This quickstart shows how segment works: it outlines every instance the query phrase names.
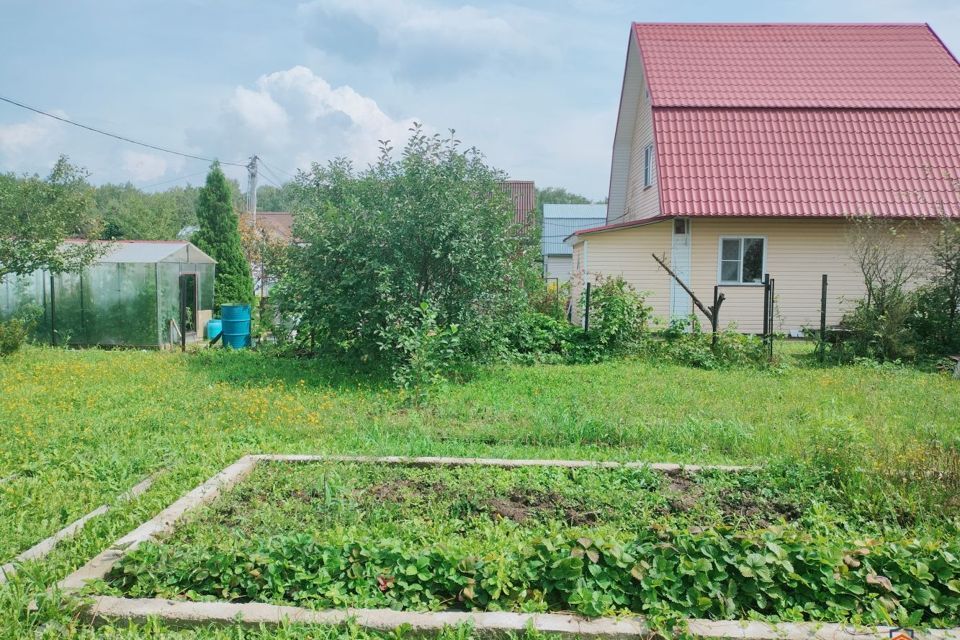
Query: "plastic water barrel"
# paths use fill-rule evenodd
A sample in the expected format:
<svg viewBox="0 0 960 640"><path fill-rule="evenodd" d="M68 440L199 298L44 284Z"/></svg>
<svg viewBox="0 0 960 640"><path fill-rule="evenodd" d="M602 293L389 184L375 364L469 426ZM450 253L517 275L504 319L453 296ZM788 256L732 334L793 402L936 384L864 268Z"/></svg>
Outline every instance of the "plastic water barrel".
<svg viewBox="0 0 960 640"><path fill-rule="evenodd" d="M251 306L246 304L230 304L221 306L221 316L224 347L240 349L250 346L251 338Z"/></svg>
<svg viewBox="0 0 960 640"><path fill-rule="evenodd" d="M206 337L209 342L217 338L222 333L222 321L219 319L211 319L207 322L206 329Z"/></svg>

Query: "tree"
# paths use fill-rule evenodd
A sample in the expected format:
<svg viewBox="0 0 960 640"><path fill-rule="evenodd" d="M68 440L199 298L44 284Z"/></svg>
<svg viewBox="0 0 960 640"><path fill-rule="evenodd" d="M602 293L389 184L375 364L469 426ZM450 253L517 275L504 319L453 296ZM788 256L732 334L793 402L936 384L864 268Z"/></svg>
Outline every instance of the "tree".
<svg viewBox="0 0 960 640"><path fill-rule="evenodd" d="M108 239L173 240L184 227L196 225L197 200L200 189L192 186L176 187L163 192L147 193L130 184L105 184L95 188L94 197L97 214L103 222L102 238Z"/></svg>
<svg viewBox="0 0 960 640"><path fill-rule="evenodd" d="M543 220L543 204L591 204L592 202L587 198L581 195L569 192L565 188L555 187L548 187L541 189L537 189L536 196L538 220Z"/></svg>
<svg viewBox="0 0 960 640"><path fill-rule="evenodd" d="M532 263L525 251L526 240L513 221L513 207L499 184L505 175L487 165L476 150L461 151L455 139L427 136L417 126L398 160L386 144L376 165L359 172L345 159L314 167L299 177L298 211L293 228L300 243L292 247L288 271L276 291L281 310L299 321L298 332L359 360L385 363L398 373L423 380L440 360L460 362L489 357L506 347L507 335L526 303L522 283Z"/></svg>
<svg viewBox="0 0 960 640"><path fill-rule="evenodd" d="M261 186L257 191L257 211L291 211L294 203L296 191L296 184L293 182L286 182L278 188L273 186L267 185Z"/></svg>
<svg viewBox="0 0 960 640"><path fill-rule="evenodd" d="M272 232L270 228L263 223L261 217L255 224L251 216L245 216L240 218L239 227L244 254L248 262L252 267L252 273L255 284L255 291L259 289L262 293L277 283L279 279L286 269L286 258L289 241Z"/></svg>
<svg viewBox="0 0 960 640"><path fill-rule="evenodd" d="M215 162L207 176L205 185L200 192L197 205L197 216L200 229L191 237L194 244L217 261L215 284L215 309L226 303L251 303L253 299L253 285L250 266L244 255L238 224L238 217L233 209L231 188L219 165Z"/></svg>
<svg viewBox="0 0 960 640"><path fill-rule="evenodd" d="M26 275L38 269L46 269L54 273L77 271L94 261L104 251L101 245L85 241L65 243L68 238L87 239L98 237L99 227L94 212L90 186L86 182L86 173L68 162L67 157L61 156L46 179L36 175L19 178L10 174L0 176L0 278L8 274Z"/></svg>

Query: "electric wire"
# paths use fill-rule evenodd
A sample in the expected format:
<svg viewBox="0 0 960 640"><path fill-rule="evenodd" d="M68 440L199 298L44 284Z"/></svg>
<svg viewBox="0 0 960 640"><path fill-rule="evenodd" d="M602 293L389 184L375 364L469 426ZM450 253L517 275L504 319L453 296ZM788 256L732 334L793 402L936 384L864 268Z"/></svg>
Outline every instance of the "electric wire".
<svg viewBox="0 0 960 640"><path fill-rule="evenodd" d="M50 118L84 129L129 143L159 151L192 159L208 162L216 162L216 158L209 158L182 152L132 139L121 135L112 133L62 117L47 112L6 97L0 95L0 100L19 107ZM242 167L247 167L247 164L225 161L218 161L223 165Z"/></svg>

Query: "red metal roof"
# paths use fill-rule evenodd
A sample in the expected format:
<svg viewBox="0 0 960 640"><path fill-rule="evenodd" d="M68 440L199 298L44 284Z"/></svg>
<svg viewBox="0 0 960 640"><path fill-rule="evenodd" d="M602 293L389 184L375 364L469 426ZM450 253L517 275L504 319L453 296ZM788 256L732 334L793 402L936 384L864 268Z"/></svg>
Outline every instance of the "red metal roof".
<svg viewBox="0 0 960 640"><path fill-rule="evenodd" d="M634 29L640 48L654 106L900 108L954 108L960 105L960 70L956 61L927 24L826 25L822 24L635 24Z"/></svg>
<svg viewBox="0 0 960 640"><path fill-rule="evenodd" d="M674 216L659 215L650 217L618 223L609 224L577 230L564 238L564 243L571 237L616 230L633 227L644 226L664 221L673 218Z"/></svg>
<svg viewBox="0 0 960 640"><path fill-rule="evenodd" d="M288 243L293 241L293 218L290 212L261 211L256 214L257 225L265 230L274 239L281 240ZM240 214L242 219L246 221L252 221L251 214L244 212Z"/></svg>
<svg viewBox="0 0 960 640"><path fill-rule="evenodd" d="M895 217L926 217L960 212L960 189L955 182L960 175L960 110L690 109L654 109L660 162L661 211L663 215L843 216L864 214Z"/></svg>
<svg viewBox="0 0 960 640"><path fill-rule="evenodd" d="M841 216L865 214L898 217L960 216L960 66L927 25L633 25L649 82L653 114L661 216Z"/></svg>
<svg viewBox="0 0 960 640"><path fill-rule="evenodd" d="M508 180L499 183L501 188L511 197L515 207L515 218L514 222L522 226L526 226L531 223L531 214L536 207L536 191L534 181Z"/></svg>

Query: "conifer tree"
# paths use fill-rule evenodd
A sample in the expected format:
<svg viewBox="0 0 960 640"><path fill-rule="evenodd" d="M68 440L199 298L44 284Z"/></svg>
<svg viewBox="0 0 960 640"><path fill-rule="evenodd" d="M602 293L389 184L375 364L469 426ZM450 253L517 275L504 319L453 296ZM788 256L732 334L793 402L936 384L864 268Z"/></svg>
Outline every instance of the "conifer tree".
<svg viewBox="0 0 960 640"><path fill-rule="evenodd" d="M215 309L219 309L222 304L237 303L252 303L254 295L251 268L244 255L238 223L238 217L233 208L230 186L218 163L214 162L207 176L205 185L199 195L197 209L199 229L191 238L195 245L217 261L214 293Z"/></svg>

